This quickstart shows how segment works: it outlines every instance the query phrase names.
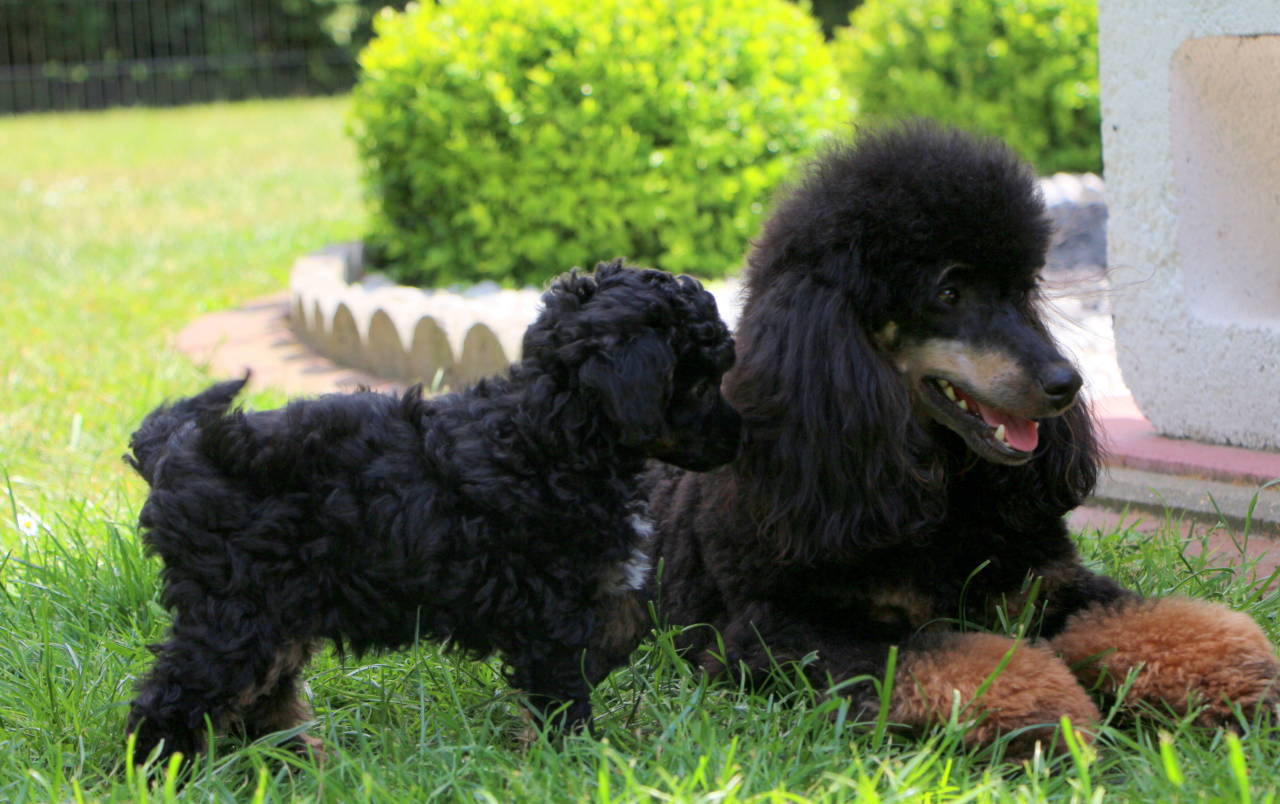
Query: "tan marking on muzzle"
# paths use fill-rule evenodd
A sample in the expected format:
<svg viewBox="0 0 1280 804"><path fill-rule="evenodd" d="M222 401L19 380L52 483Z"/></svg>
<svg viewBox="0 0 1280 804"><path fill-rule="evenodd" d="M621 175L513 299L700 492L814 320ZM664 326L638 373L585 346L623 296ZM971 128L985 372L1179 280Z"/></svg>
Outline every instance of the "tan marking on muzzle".
<svg viewBox="0 0 1280 804"><path fill-rule="evenodd" d="M960 386L989 404L1016 411L1034 404L1039 395L1034 378L1008 353L994 349L976 347L966 342L950 339L931 339L905 346L895 354L898 370L915 382L926 376L938 376Z"/></svg>

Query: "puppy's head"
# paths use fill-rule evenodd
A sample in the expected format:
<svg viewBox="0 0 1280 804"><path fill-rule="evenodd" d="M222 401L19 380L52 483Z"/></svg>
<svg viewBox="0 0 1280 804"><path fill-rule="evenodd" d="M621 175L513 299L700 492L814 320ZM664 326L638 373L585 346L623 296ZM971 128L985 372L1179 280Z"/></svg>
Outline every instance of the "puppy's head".
<svg viewBox="0 0 1280 804"><path fill-rule="evenodd" d="M742 420L720 393L720 378L734 363L734 343L716 309L715 298L690 277L675 277L662 271L629 268L617 260L599 264L592 276L572 272L555 281L543 297L543 312L524 336L524 355L546 369L562 369L568 385L584 395L606 421L620 444L653 458L699 472L731 461L737 455Z"/></svg>

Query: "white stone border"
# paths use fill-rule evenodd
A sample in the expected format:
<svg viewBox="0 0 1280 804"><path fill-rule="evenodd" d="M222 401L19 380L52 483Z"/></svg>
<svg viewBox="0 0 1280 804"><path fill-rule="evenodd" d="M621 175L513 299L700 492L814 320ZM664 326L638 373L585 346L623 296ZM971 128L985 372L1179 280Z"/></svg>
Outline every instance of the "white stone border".
<svg viewBox="0 0 1280 804"><path fill-rule="evenodd" d="M524 331L536 315L540 292L534 289L508 290L486 282L461 291L420 289L395 284L380 274L364 275L361 243L333 245L298 259L290 274L290 326L298 337L314 349L340 363L369 371L377 376L399 381L432 381L439 375L446 385L464 384L499 372L519 357Z"/></svg>

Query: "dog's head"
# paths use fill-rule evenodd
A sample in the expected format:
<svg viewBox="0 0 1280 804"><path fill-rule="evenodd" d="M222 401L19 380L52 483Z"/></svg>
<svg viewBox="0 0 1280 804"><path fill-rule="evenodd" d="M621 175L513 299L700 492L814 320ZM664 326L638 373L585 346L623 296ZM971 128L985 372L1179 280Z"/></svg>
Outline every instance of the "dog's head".
<svg viewBox="0 0 1280 804"><path fill-rule="evenodd" d="M603 415L619 444L652 458L696 471L711 469L735 458L740 441L741 419L720 393L720 379L734 362L734 342L718 313L714 298L696 280L655 270L626 267L620 259L598 265L592 275L570 272L555 281L542 298L543 312L524 335L524 358L562 375L568 386L586 397L589 405Z"/></svg>
<svg viewBox="0 0 1280 804"><path fill-rule="evenodd" d="M1079 373L1053 342L1037 311L1037 275L1043 264L1051 230L1033 172L1003 144L918 122L863 135L856 143L831 149L793 202L815 206L800 218L786 216L787 225L827 228L821 236L785 239L787 245L815 250L807 259L812 279L845 292L873 348L902 376L916 412L960 435L973 453L995 463L1017 465L1029 461L1037 451L1040 422L1062 415L1074 402L1082 383Z"/></svg>
<svg viewBox="0 0 1280 804"><path fill-rule="evenodd" d="M973 453L992 462L1013 465L1025 464L1037 452L1040 422L1063 415L1073 405L1083 382L1080 374L1052 340L1038 312L1037 275L1043 264L1051 230L1034 173L1003 144L916 124L861 141L857 152L877 200L868 206L866 228L879 247L866 249L865 281L878 285L879 306L863 324L871 328L872 340L906 381L916 410L961 436Z"/></svg>
<svg viewBox="0 0 1280 804"><path fill-rule="evenodd" d="M1034 174L1004 144L918 121L864 133L855 140L830 146L778 201L748 260L746 303L738 324L739 361L726 379L726 393L745 418L752 438L737 466L760 502L761 517L775 526L787 551L812 554L815 545L883 542L925 527L943 514L947 473L980 457L995 474L1025 467L1028 473L1015 482L1036 490L1043 510L1060 513L1079 503L1096 479L1096 451L1088 415L1075 403L1081 376L1051 339L1037 308L1037 278L1049 243L1050 227Z"/></svg>

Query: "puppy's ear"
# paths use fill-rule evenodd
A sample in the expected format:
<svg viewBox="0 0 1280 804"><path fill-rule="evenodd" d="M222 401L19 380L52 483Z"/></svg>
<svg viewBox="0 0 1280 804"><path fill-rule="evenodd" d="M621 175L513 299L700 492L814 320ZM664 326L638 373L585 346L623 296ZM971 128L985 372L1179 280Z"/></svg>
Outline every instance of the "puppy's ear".
<svg viewBox="0 0 1280 804"><path fill-rule="evenodd" d="M666 340L653 331L648 331L614 349L603 350L589 358L579 370L579 378L582 386L595 392L607 416L620 427L623 444L634 446L659 437L665 428L663 415L670 392L675 361L674 353Z"/></svg>

